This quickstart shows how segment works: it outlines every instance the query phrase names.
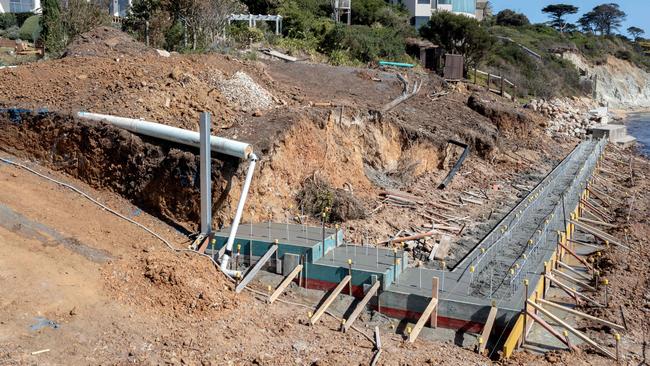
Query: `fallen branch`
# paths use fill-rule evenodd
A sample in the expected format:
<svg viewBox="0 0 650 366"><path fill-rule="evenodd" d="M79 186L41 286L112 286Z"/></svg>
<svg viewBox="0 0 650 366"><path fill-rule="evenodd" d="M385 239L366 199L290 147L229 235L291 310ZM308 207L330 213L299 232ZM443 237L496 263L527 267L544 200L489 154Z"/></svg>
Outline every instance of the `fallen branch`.
<svg viewBox="0 0 650 366"><path fill-rule="evenodd" d="M432 236L437 233L436 232L435 230L431 230L431 231L424 233L409 236L398 238L390 239L379 243L377 244L395 243L399 243L414 240L422 239L427 238Z"/></svg>

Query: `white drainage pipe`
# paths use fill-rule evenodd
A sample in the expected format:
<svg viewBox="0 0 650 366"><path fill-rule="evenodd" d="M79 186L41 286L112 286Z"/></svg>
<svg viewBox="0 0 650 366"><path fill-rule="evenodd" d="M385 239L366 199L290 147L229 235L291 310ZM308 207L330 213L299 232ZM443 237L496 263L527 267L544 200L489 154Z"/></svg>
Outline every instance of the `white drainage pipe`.
<svg viewBox="0 0 650 366"><path fill-rule="evenodd" d="M97 121L103 121L114 126L136 133L165 140L200 148L200 134L197 132L156 123L136 119L120 117L108 115L84 112L77 112L78 118ZM215 152L232 156L248 160L253 153L253 149L251 145L246 143L215 136L211 136L210 140L211 150Z"/></svg>
<svg viewBox="0 0 650 366"><path fill-rule="evenodd" d="M232 256L232 251L239 224L242 216L245 203L252 179L256 163L258 159L255 154L251 154L249 161L250 162L242 190L241 195L226 245L224 255L222 256L220 266L222 271L231 276L236 278L240 277L240 272L231 270L228 267L229 260Z"/></svg>
<svg viewBox="0 0 650 366"><path fill-rule="evenodd" d="M250 162L240 198L225 249L225 253L221 259L220 268L224 273L232 277L240 277L241 272L227 268L232 254L232 250L250 186L258 157L253 152L252 146L246 143L219 137L211 136L210 140L211 150L215 152L246 159ZM147 121L101 114L78 112L78 118L97 121L103 121L116 127L122 128L135 133L200 148L200 133Z"/></svg>

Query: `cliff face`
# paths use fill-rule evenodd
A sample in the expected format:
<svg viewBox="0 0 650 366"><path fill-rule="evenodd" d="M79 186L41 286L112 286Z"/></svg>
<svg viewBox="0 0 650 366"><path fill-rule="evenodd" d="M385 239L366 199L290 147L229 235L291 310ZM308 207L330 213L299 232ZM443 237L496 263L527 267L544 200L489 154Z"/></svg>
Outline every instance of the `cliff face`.
<svg viewBox="0 0 650 366"><path fill-rule="evenodd" d="M584 70L589 77L597 76L597 100L607 104L610 108L631 110L646 109L650 108L650 73L647 72L626 61L610 56L607 57L606 63L599 65L594 65L588 62L582 55L574 53L565 53L564 58L574 63L579 70Z"/></svg>

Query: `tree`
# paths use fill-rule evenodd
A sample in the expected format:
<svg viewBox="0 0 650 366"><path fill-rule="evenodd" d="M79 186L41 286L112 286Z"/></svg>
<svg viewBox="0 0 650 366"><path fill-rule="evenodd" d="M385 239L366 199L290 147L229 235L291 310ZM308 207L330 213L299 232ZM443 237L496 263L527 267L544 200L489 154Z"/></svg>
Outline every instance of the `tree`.
<svg viewBox="0 0 650 366"><path fill-rule="evenodd" d="M476 66L487 54L494 42L493 38L475 19L461 15L457 15L450 12L436 12L431 18L427 24L420 28L420 35L436 44L440 45L447 50L447 52L460 54L465 57L465 64L469 66Z"/></svg>
<svg viewBox="0 0 650 366"><path fill-rule="evenodd" d="M514 10L506 9L499 12L496 16L496 24L504 26L516 26L514 27L520 26L529 25L530 23L529 19L524 14L515 12Z"/></svg>
<svg viewBox="0 0 650 366"><path fill-rule="evenodd" d="M632 38L632 39L636 41L638 39L643 35L645 34L645 31L643 29L636 27L633 26L626 29L628 33Z"/></svg>
<svg viewBox="0 0 650 366"><path fill-rule="evenodd" d="M140 33L146 44L150 45L150 23L161 6L160 0L135 0L129 8L127 15L123 22L122 27L124 31L134 31Z"/></svg>
<svg viewBox="0 0 650 366"><path fill-rule="evenodd" d="M108 7L103 4L92 2L85 0L66 0L65 5L62 9L61 18L65 34L65 42L66 44L78 35L89 31L98 26L110 24L110 17L107 11Z"/></svg>
<svg viewBox="0 0 650 366"><path fill-rule="evenodd" d="M578 12L578 8L572 5L564 4L553 4L545 7L542 10L543 13L547 13L551 18L550 25L555 28L560 32L564 32L567 25L565 20L565 16L575 14Z"/></svg>
<svg viewBox="0 0 650 366"><path fill-rule="evenodd" d="M269 14L274 13L276 8L278 4L278 0L243 0L244 5L247 7L250 14Z"/></svg>
<svg viewBox="0 0 650 366"><path fill-rule="evenodd" d="M593 12L588 12L584 14L583 15L577 22L583 32L588 33L596 33L596 29L593 20L594 17Z"/></svg>
<svg viewBox="0 0 650 366"><path fill-rule="evenodd" d="M60 5L58 0L44 0L42 7L42 16L40 20L41 28L42 28L41 35L44 46L48 51L55 53L61 52L65 46L65 33L62 22Z"/></svg>
<svg viewBox="0 0 650 366"><path fill-rule="evenodd" d="M579 23L585 31L589 30L594 32L600 32L601 35L610 35L619 28L626 17L626 14L620 8L618 4L613 3L597 5L593 10L585 14L580 18Z"/></svg>

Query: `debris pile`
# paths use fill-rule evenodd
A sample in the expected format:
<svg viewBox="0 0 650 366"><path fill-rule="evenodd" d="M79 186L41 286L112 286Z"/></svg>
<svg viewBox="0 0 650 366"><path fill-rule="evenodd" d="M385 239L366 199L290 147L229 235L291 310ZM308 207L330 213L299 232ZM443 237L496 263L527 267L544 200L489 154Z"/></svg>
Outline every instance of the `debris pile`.
<svg viewBox="0 0 650 366"><path fill-rule="evenodd" d="M578 98L558 98L550 100L533 100L524 107L540 113L549 119L546 130L549 135L556 136L562 136L583 137L586 133L587 127L593 123L588 112L591 107L590 103L584 99Z"/></svg>
<svg viewBox="0 0 650 366"><path fill-rule="evenodd" d="M117 29L106 26L98 27L77 37L65 50L64 57L98 57L107 58L140 57L152 56L157 55L155 50L136 40L127 34Z"/></svg>

